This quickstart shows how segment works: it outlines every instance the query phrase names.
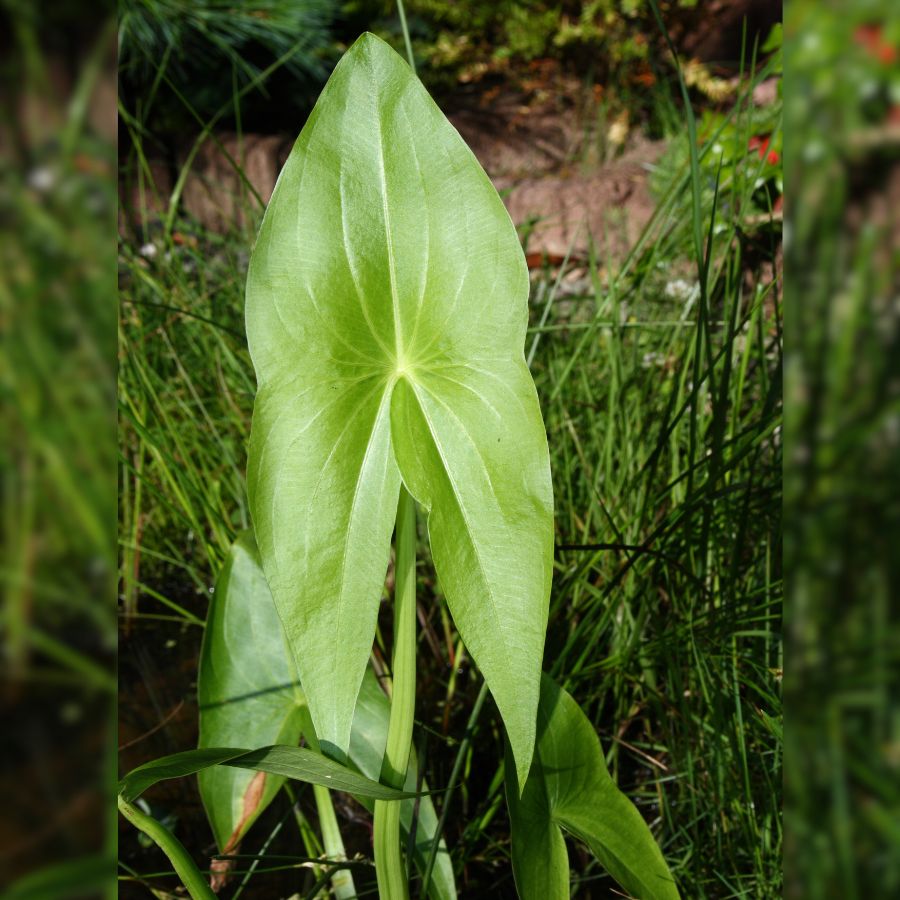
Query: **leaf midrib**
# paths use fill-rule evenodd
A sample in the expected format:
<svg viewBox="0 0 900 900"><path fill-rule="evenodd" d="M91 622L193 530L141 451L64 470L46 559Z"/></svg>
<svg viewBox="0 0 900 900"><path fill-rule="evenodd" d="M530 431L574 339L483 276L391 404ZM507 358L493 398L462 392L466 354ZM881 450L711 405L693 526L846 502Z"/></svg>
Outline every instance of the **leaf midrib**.
<svg viewBox="0 0 900 900"><path fill-rule="evenodd" d="M396 279L395 261L391 228L383 138L383 131L378 107L379 101L379 84L370 64L369 72L372 84L371 96L377 133L378 163L378 173L380 178L384 228L387 248L388 270L394 321L395 353L395 362L399 367L404 359L401 314Z"/></svg>

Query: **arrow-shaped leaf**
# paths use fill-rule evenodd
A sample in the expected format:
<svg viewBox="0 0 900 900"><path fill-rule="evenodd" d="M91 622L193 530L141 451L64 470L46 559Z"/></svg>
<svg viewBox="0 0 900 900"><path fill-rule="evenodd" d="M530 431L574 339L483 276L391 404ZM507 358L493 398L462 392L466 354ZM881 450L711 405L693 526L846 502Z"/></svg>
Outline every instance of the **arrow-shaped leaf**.
<svg viewBox="0 0 900 900"><path fill-rule="evenodd" d="M248 472L251 507L264 568L295 656L322 748L341 759L349 747L352 716L373 638L401 480L426 511L434 563L456 625L487 681L506 725L521 784L530 767L552 564L553 524L549 457L537 396L523 356L529 279L515 230L494 188L470 151L403 60L375 36L364 34L338 64L286 163L263 221L248 273L246 318L249 344L258 379Z"/></svg>
<svg viewBox="0 0 900 900"><path fill-rule="evenodd" d="M660 850L640 813L611 780L595 729L571 696L544 674L541 685L537 743L531 770L520 798L516 783L507 781L507 795L512 827L512 861L517 890L522 900L558 900L569 897L569 866L563 831L583 840L611 875L632 896L641 900L678 900L679 893Z"/></svg>

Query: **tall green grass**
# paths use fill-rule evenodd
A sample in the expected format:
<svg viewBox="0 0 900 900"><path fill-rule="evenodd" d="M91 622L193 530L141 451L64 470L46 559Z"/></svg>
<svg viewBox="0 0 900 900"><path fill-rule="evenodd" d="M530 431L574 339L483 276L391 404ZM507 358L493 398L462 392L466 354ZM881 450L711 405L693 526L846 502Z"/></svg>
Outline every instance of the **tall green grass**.
<svg viewBox="0 0 900 900"><path fill-rule="evenodd" d="M649 819L686 897L777 897L781 889L781 626L780 493L781 335L780 288L773 265L780 234L772 227L741 219L756 182L751 168L737 169L727 182L703 184L707 149L702 146L691 164L674 174L645 233L626 261L609 258L599 233L578 295L561 297L555 272L534 279L528 353L547 425L556 496L557 553L545 666L571 691L594 722L620 784ZM247 233L217 237L180 218L139 253L145 234L122 240L120 341L122 613L133 632L155 617L179 625L204 620L208 589L234 532L248 523L243 472L254 384L242 328L243 282L249 246ZM416 742L431 784L454 787L437 798L463 896L514 895L502 783L501 723L449 620L429 563L420 565L420 669ZM583 849L573 849L573 896L613 896L612 883ZM365 827L345 814L348 845L369 854ZM210 838L201 828L180 838L201 858ZM375 658L387 659L388 621L376 640ZM262 892L268 866L263 859L252 881ZM266 839L264 826L245 846L259 849ZM315 811L308 799L303 811L314 823Z"/></svg>

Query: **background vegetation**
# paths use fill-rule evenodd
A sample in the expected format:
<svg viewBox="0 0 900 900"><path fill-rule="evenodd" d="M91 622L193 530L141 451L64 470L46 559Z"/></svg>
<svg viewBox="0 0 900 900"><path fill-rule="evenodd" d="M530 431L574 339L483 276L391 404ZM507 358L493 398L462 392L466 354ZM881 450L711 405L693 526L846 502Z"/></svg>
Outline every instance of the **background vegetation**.
<svg viewBox="0 0 900 900"><path fill-rule="evenodd" d="M114 861L114 833L106 791L116 764L114 743L116 616L112 602L117 583L116 494L110 475L116 463L115 374L111 361L116 329L113 230L116 222L114 83L115 57L113 21L85 21L78 3L41 4L0 3L0 362L2 501L0 536L0 703L3 737L0 753L0 793L4 798L0 824L0 895L18 897L10 883L31 870L43 870L23 885L31 897L61 896L70 884L86 892L102 890ZM67 22L66 36L51 27ZM56 862L64 867L48 872L43 868Z"/></svg>
<svg viewBox="0 0 900 900"><path fill-rule="evenodd" d="M750 73L754 45L748 40L740 89L717 102L695 86L693 99L708 110L698 138L689 130L674 67L648 5L638 4L437 4L411 5L411 27L425 77L445 96L459 83L478 91L520 76L534 58L550 53L582 80L601 75L616 103L633 105L638 120L672 145L655 175L658 211L627 258L613 258L602 243L593 244L570 290L571 264L533 271L528 357L538 387L551 449L556 498L557 558L545 664L589 712L620 784L646 814L687 897L773 897L781 895L781 666L781 291L779 266L780 114L777 103L762 122L748 98L754 83L779 72L776 34L765 73ZM122 633L120 655L122 768L195 742L195 666L210 587L235 532L249 524L244 483L245 450L255 387L241 322L244 275L261 206L250 197L242 224L214 234L172 208L160 221L147 214L120 240L120 497ZM435 803L448 811L446 833L463 896L514 896L502 782L502 735L492 702L478 703L482 683L452 627L423 545L419 579L420 631L417 746L431 784L446 787L457 759L464 777ZM164 7L142 3L143 18L123 21L123 158L138 179L150 150L178 120L244 126L266 114L295 134L301 117L278 102L278 78L312 86L316 60L327 68L341 45L288 47L290 24L271 7L272 33L244 32L242 17L224 48L215 4L197 5L210 19L166 20L173 33L204 40L232 77L204 87L232 90L226 99L187 86L195 58L156 29L149 53L128 29L149 28ZM282 896L312 885L289 859L301 853L287 795L254 827L242 850L256 868L246 889L236 877L228 895ZM150 794L154 807L202 862L213 850L193 784L185 780ZM359 3L333 9L309 34L324 37L378 29L400 47L392 8ZM122 896L142 896L166 863L126 828L121 834ZM583 849L573 846L574 896L610 896L613 886ZM347 851L371 858L368 821L351 802L340 800ZM384 605L375 651L383 666L390 657L390 606ZM764 154L749 142L759 133L772 136ZM302 815L316 821L310 798L300 795ZM363 869L356 885L375 888Z"/></svg>
<svg viewBox="0 0 900 900"><path fill-rule="evenodd" d="M393 0L268 0L236 3L225 0L121 0L119 21L120 87L123 106L147 125L146 139L159 142L218 114L220 123L232 129L239 121L250 130L296 129L343 50L365 29L402 48L399 16ZM648 0L499 0L420 0L407 5L412 44L423 81L440 96L458 92L461 86L520 77L529 71L529 63L552 59L609 91L636 116L653 114L657 97L650 89L659 77L670 78L674 71ZM727 48L739 45L746 17L750 34L764 34L779 15L779 4L771 2L657 0L670 32L688 54L706 44L707 57L737 67ZM234 92L250 88L254 93L238 106L233 101Z"/></svg>

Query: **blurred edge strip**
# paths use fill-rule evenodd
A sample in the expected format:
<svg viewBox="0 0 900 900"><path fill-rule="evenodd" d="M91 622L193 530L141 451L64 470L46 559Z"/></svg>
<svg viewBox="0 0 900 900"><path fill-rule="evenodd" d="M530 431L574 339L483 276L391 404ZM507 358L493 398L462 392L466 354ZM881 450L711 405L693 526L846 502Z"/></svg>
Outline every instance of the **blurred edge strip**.
<svg viewBox="0 0 900 900"><path fill-rule="evenodd" d="M114 792L115 788L116 508L116 249L116 167L115 8L113 4L33 3L6 0L0 4L0 314L4 342L0 378L3 392L3 517L1 626L3 739L0 743L0 895L10 898L116 897Z"/></svg>

